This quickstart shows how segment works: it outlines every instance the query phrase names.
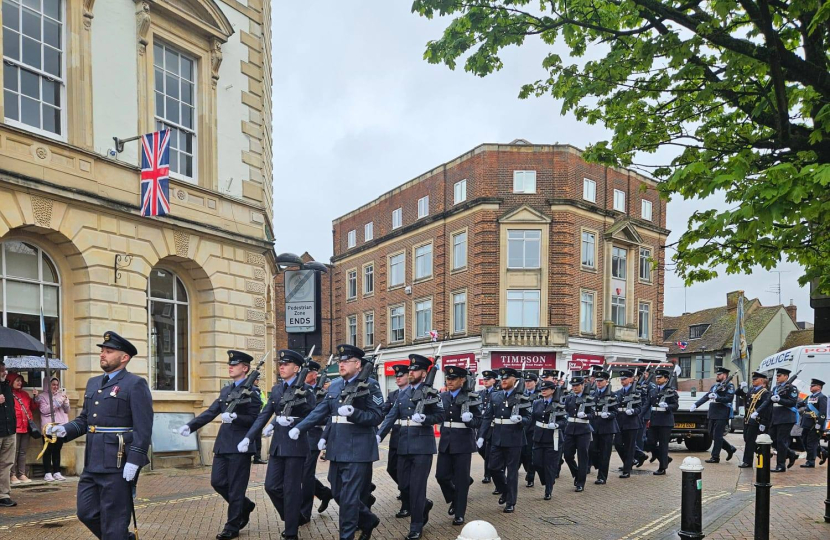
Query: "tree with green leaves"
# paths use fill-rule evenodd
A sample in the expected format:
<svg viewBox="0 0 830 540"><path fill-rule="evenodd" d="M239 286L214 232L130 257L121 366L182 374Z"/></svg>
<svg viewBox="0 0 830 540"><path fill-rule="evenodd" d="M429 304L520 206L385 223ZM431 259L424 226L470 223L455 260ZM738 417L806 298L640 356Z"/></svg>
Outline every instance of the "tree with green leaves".
<svg viewBox="0 0 830 540"><path fill-rule="evenodd" d="M644 169L659 180L661 196L691 199L722 193L730 209L696 211L676 245L676 271L689 283L716 278L715 266L723 265L728 273L749 273L756 264L769 270L785 259L804 267L801 284L817 278L820 290L830 294L830 40L830 0L414 0L412 11L425 17L448 16L451 21L440 38L426 45L425 60L455 68L460 59L467 71L482 77L502 68L501 50L538 38L551 49L541 61L548 77L522 85L519 97L550 95L562 101L562 109L591 124L601 123L614 133L610 141L599 141L586 148L584 158L603 164ZM636 162L638 155L675 148L671 162L656 167Z"/></svg>

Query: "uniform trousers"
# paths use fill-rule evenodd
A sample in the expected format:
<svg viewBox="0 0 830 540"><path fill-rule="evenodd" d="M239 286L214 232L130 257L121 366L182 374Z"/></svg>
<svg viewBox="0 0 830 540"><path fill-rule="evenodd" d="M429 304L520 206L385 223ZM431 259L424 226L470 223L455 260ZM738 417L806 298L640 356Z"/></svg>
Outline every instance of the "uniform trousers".
<svg viewBox="0 0 830 540"><path fill-rule="evenodd" d="M540 481L545 487L545 494L551 494L555 480L559 472L560 464L561 451L562 446L560 444L560 450L555 450L553 446L543 446L545 447L534 446L533 451L533 459L534 467L539 473Z"/></svg>
<svg viewBox="0 0 830 540"><path fill-rule="evenodd" d="M397 486L398 483L398 462L397 447L393 448L390 446L387 456L387 465L386 470L390 477L391 477Z"/></svg>
<svg viewBox="0 0 830 540"><path fill-rule="evenodd" d="M77 514L79 519L92 533L96 538L110 540L124 540L128 538L128 528L131 515L130 502L132 495L132 484L124 480L122 471L110 473L91 473L84 470L79 481L77 495Z"/></svg>
<svg viewBox="0 0 830 540"><path fill-rule="evenodd" d="M296 536L300 518L300 510L303 501L302 490L305 457L286 457L270 456L267 469L264 487L266 492L284 523L284 536Z"/></svg>
<svg viewBox="0 0 830 540"><path fill-rule="evenodd" d="M491 445L490 458L488 463L493 481L498 491L503 494L506 504L515 505L517 500L518 482L518 470L520 465L522 448L521 446L511 447L502 447L495 445Z"/></svg>
<svg viewBox="0 0 830 540"><path fill-rule="evenodd" d="M252 508L254 503L248 499L245 495L250 475L251 463L251 456L247 454L233 454L215 454L211 472L211 486L228 504L228 519L225 525L225 530L239 532L243 514L248 508Z"/></svg>
<svg viewBox="0 0 830 540"><path fill-rule="evenodd" d="M529 442L522 447L521 462L522 467L525 471L525 482L534 482L536 471L533 462L533 452L532 433L529 435L525 434Z"/></svg>
<svg viewBox="0 0 830 540"><path fill-rule="evenodd" d="M597 470L597 479L607 480L608 476L608 472L615 434L602 434L600 435L594 434L596 449L596 461L594 462L594 466Z"/></svg>
<svg viewBox="0 0 830 540"><path fill-rule="evenodd" d="M813 427L808 429L804 428L802 432L802 442L806 451L806 460L811 463L815 462L819 449L820 436L816 428Z"/></svg>
<svg viewBox="0 0 830 540"><path fill-rule="evenodd" d="M795 423L789 423L785 424L779 424L771 426L770 431L770 435L773 440L777 452L776 459L776 464L777 468L785 468L787 459L796 457L796 453L789 448L791 436L791 430Z"/></svg>
<svg viewBox="0 0 830 540"><path fill-rule="evenodd" d="M331 490L320 482L316 477L316 467L320 455L320 451L315 451L306 456L303 468L302 493L303 499L300 512L304 519L310 519L315 496L319 499L323 500L331 497Z"/></svg>
<svg viewBox="0 0 830 540"><path fill-rule="evenodd" d="M409 509L411 513L410 532L421 532L424 525L424 512L426 501L427 482L432 465L433 454L410 454L402 455L398 454L398 485L403 497L406 494Z"/></svg>
<svg viewBox="0 0 830 540"><path fill-rule="evenodd" d="M464 517L468 500L471 459L472 453L462 453L452 454L439 452L435 476L446 502L454 507L456 517Z"/></svg>
<svg viewBox="0 0 830 540"><path fill-rule="evenodd" d="M623 464L622 473L630 473L632 469L634 460L638 449L636 443L636 439L640 429L626 429L615 435L615 448Z"/></svg>
<svg viewBox="0 0 830 540"><path fill-rule="evenodd" d="M492 472L489 467L490 460L491 446L492 446L489 439L486 439L482 447L478 451L479 455L484 459L484 478L492 478Z"/></svg>
<svg viewBox="0 0 830 540"><path fill-rule="evenodd" d="M339 527L341 540L353 540L357 529L366 530L378 519L361 500L361 496L369 479L373 462L340 462L330 461L328 478L335 500L339 507Z"/></svg>
<svg viewBox="0 0 830 540"><path fill-rule="evenodd" d="M563 452L565 462L576 481L576 485L584 487L588 470L589 448L591 440L591 433L585 433L581 434L566 434ZM573 458L576 454L576 460Z"/></svg>
<svg viewBox="0 0 830 540"><path fill-rule="evenodd" d="M651 426L648 430L648 435L651 448L653 453L657 455L659 463L659 469L666 470L668 466L668 450L672 427L670 426Z"/></svg>
<svg viewBox="0 0 830 540"><path fill-rule="evenodd" d="M756 440L760 432L758 424L745 424L743 434L743 439L745 443L745 449L742 460L742 463L752 465L755 459L754 457L756 449Z"/></svg>
<svg viewBox="0 0 830 540"><path fill-rule="evenodd" d="M724 439L725 434L729 420L727 419L708 419L708 429L709 433L713 439L713 445L711 454L713 458L720 458L721 448L725 447L728 452L734 453L737 449Z"/></svg>

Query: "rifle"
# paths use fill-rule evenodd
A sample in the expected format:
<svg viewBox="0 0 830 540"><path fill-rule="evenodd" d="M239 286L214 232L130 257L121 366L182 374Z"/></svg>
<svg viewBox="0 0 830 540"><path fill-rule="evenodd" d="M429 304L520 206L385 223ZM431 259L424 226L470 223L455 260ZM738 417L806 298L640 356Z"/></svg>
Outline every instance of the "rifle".
<svg viewBox="0 0 830 540"><path fill-rule="evenodd" d="M326 392L324 388L326 383L328 379L328 367L331 365L333 357L333 354L332 354L326 364L325 367L319 375L313 390L314 390L317 401L321 400L325 396Z"/></svg>
<svg viewBox="0 0 830 540"><path fill-rule="evenodd" d="M737 372L735 372L730 375L726 380L722 382L717 384L717 387L712 391L717 392L721 392L725 391L732 380L735 376Z"/></svg>
<svg viewBox="0 0 830 540"><path fill-rule="evenodd" d="M511 416L521 415L520 409L528 408L532 406L532 402L528 397L524 395L525 390L524 373L526 364L523 361L521 373L510 397L511 402L508 405L512 405Z"/></svg>
<svg viewBox="0 0 830 540"><path fill-rule="evenodd" d="M272 351L268 351L258 363L255 369L251 370L243 383L232 389L229 395L229 403L225 411L232 414L238 405L251 402L252 389L257 378L259 377L261 368Z"/></svg>
<svg viewBox="0 0 830 540"><path fill-rule="evenodd" d="M370 394L370 388L369 380L374 370L374 363L373 361L381 347L379 343L372 356L367 359L357 377L357 384L353 386L347 386L341 393L342 398L341 405L351 405L355 399Z"/></svg>
<svg viewBox="0 0 830 540"><path fill-rule="evenodd" d="M411 400L416 403L414 414L419 414L423 415L426 405L430 405L440 402L440 397L439 392L433 388L434 381L438 370L438 363L443 342L441 342L433 362L423 382L413 393Z"/></svg>
<svg viewBox="0 0 830 540"><path fill-rule="evenodd" d="M291 416L293 408L305 401L306 397L305 381L309 372L308 361L311 359L315 346L312 346L302 365L291 386L285 392L282 397L283 406L281 415L287 417Z"/></svg>
<svg viewBox="0 0 830 540"><path fill-rule="evenodd" d="M479 394L475 392L476 374L469 371L470 363L469 358L466 363L467 375L464 383L456 401L456 403L460 404L462 413L470 412L470 407L480 405L482 401Z"/></svg>
<svg viewBox="0 0 830 540"><path fill-rule="evenodd" d="M679 394L676 389L677 381L677 371L680 369L677 366L672 372L667 383L663 389L658 395L658 403L662 402L671 397L675 397Z"/></svg>
<svg viewBox="0 0 830 540"><path fill-rule="evenodd" d="M792 384L797 377L801 372L803 370L799 369L796 373L791 375L785 383L781 386L776 386L775 390L773 391L773 395L778 395L780 387L781 388L785 388L790 385Z"/></svg>

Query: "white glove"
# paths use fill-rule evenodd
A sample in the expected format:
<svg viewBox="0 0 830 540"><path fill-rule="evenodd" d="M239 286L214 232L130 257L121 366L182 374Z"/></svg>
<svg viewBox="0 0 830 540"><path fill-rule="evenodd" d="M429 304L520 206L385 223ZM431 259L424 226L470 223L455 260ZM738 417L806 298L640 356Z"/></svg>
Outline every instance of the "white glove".
<svg viewBox="0 0 830 540"><path fill-rule="evenodd" d="M634 410L629 408L625 410L625 414L630 416L634 414Z"/></svg>
<svg viewBox="0 0 830 540"><path fill-rule="evenodd" d="M317 449L322 452L323 451L326 449L326 440L321 438L318 442Z"/></svg>
<svg viewBox="0 0 830 540"><path fill-rule="evenodd" d="M123 477L127 482L131 482L135 477L139 469L138 465L128 463L124 465L123 473Z"/></svg>
<svg viewBox="0 0 830 540"><path fill-rule="evenodd" d="M464 422L469 422L473 420L473 416L472 412L467 411L469 412L463 412L461 416L461 420Z"/></svg>
<svg viewBox="0 0 830 540"><path fill-rule="evenodd" d="M380 436L381 435L376 435L376 440L378 445L380 445L382 440Z"/></svg>
<svg viewBox="0 0 830 540"><path fill-rule="evenodd" d="M66 437L67 433L65 428L61 424L56 426L48 426L46 432L47 435L53 435L60 438Z"/></svg>
<svg viewBox="0 0 830 540"><path fill-rule="evenodd" d="M294 440L298 440L300 434L300 430L295 427L290 430L288 434L290 439Z"/></svg>
<svg viewBox="0 0 830 540"><path fill-rule="evenodd" d="M742 381L740 384L740 387L743 389L747 389L748 387L748 385L746 381Z"/></svg>
<svg viewBox="0 0 830 540"><path fill-rule="evenodd" d="M668 406L667 402L661 402L657 405L662 408L668 408Z"/></svg>
<svg viewBox="0 0 830 540"><path fill-rule="evenodd" d="M419 424L421 424L425 422L427 417L423 414L419 413L416 413L412 415L411 420Z"/></svg>
<svg viewBox="0 0 830 540"><path fill-rule="evenodd" d="M280 425L284 427L288 427L292 425L294 421L293 419L288 417L283 416L279 416L276 418L276 422Z"/></svg>
<svg viewBox="0 0 830 540"><path fill-rule="evenodd" d="M250 442L250 440L246 437L241 440L237 447L237 448L240 453L247 453L249 448Z"/></svg>
<svg viewBox="0 0 830 540"><path fill-rule="evenodd" d="M476 445L479 449L483 447L484 443L484 439L482 438L478 438L476 442Z"/></svg>
<svg viewBox="0 0 830 540"><path fill-rule="evenodd" d="M557 422L549 422L547 425L549 429L556 429L559 427Z"/></svg>
<svg viewBox="0 0 830 540"><path fill-rule="evenodd" d="M689 411L692 412L696 410L697 409L697 405L693 404L692 406L691 404Z"/></svg>
<svg viewBox="0 0 830 540"><path fill-rule="evenodd" d="M718 393L712 392L708 394L708 398L712 400L713 400L717 399L718 395L716 394Z"/></svg>
<svg viewBox="0 0 830 540"><path fill-rule="evenodd" d="M606 419L610 417L610 413L606 412L601 412L600 416L602 417L600 418Z"/></svg>
<svg viewBox="0 0 830 540"><path fill-rule="evenodd" d="M185 425L184 425L180 427L178 431L179 435L183 436L184 437L188 437L191 433L189 426Z"/></svg>
<svg viewBox="0 0 830 540"><path fill-rule="evenodd" d="M519 415L512 415L510 418L511 423L516 424L521 423L522 421L522 417Z"/></svg>
<svg viewBox="0 0 830 540"><path fill-rule="evenodd" d="M759 414L758 412L754 412L750 414L750 419L755 420L758 418Z"/></svg>
<svg viewBox="0 0 830 540"><path fill-rule="evenodd" d="M764 425L760 425L759 427L759 431L762 432L766 431L765 430L765 426Z"/></svg>
<svg viewBox="0 0 830 540"><path fill-rule="evenodd" d="M273 433L275 429L275 428L274 424L270 423L265 426L265 427L262 432L262 436L266 437L270 437Z"/></svg>
<svg viewBox="0 0 830 540"><path fill-rule="evenodd" d="M773 395L770 399L772 400L770 401L776 402L776 403L780 401L780 399L781 399L779 395Z"/></svg>
<svg viewBox="0 0 830 540"><path fill-rule="evenodd" d="M229 413L225 412L221 414L221 420L223 424L228 424L233 422L233 420L237 418L237 414L235 413Z"/></svg>
<svg viewBox="0 0 830 540"><path fill-rule="evenodd" d="M587 414L584 412L578 412L577 415L578 418L583 418L583 419L587 417Z"/></svg>
<svg viewBox="0 0 830 540"><path fill-rule="evenodd" d="M338 408L338 415L347 417L352 415L354 411L354 407L350 405L343 405Z"/></svg>

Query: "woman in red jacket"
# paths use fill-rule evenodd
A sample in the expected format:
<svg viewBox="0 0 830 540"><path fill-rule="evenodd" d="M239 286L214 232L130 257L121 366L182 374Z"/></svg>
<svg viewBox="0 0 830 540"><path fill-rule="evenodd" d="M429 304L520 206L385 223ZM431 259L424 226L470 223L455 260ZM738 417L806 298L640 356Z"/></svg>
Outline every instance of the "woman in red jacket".
<svg viewBox="0 0 830 540"><path fill-rule="evenodd" d="M25 381L21 375L17 374L15 379L12 382L12 389L15 402L16 420L17 424L16 429L16 454L11 473L11 484L28 483L32 481L26 476L26 454L29 444L28 421L33 418L32 410L33 406L32 398L29 395L23 388Z"/></svg>

